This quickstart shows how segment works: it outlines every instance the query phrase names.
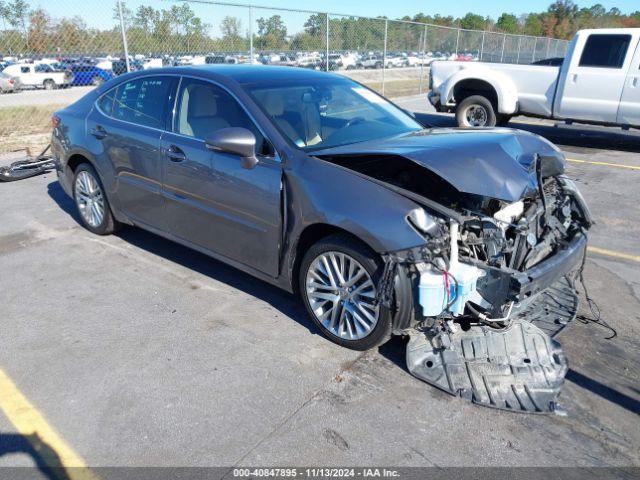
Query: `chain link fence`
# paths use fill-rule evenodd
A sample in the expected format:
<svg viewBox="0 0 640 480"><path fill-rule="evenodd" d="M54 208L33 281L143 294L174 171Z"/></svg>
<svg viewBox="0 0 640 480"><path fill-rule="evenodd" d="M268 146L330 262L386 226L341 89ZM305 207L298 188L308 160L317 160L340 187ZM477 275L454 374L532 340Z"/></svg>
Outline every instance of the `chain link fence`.
<svg viewBox="0 0 640 480"><path fill-rule="evenodd" d="M36 148L47 143L51 112L78 99L90 89L114 77L130 71L180 65L217 64L251 64L280 65L331 71L348 76L392 98L425 93L428 87L429 64L436 60L480 61L524 64L565 55L568 41L468 30L412 22L318 12L195 0L178 2L162 0L108 0L104 2L73 0L46 2L42 0L0 0L0 90L14 94L0 96L0 153L27 146Z"/></svg>

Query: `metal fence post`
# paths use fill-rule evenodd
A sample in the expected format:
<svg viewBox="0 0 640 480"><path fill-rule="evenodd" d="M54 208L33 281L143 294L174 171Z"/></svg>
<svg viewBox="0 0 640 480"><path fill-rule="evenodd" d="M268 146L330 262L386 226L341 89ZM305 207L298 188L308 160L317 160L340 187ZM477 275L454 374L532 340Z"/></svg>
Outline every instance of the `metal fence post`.
<svg viewBox="0 0 640 480"><path fill-rule="evenodd" d="M385 19L384 38L383 54L382 71L382 94L384 97L385 91L385 77L386 65L387 51L388 29L388 21L389 20Z"/></svg>
<svg viewBox="0 0 640 480"><path fill-rule="evenodd" d="M456 56L458 55L459 47L460 31L462 30L458 29L457 32L456 44L455 51Z"/></svg>
<svg viewBox="0 0 640 480"><path fill-rule="evenodd" d="M504 55L506 40L506 34L504 34L503 37L503 41L501 53L500 62L501 63L505 62L504 61Z"/></svg>
<svg viewBox="0 0 640 480"><path fill-rule="evenodd" d="M325 55L326 53L325 60L325 71L329 71L329 28L330 23L329 18L329 14L327 11L326 16L325 37Z"/></svg>
<svg viewBox="0 0 640 480"><path fill-rule="evenodd" d="M121 32L124 52L125 58L125 63L127 72L130 72L130 67L128 51L128 47L126 34L121 0L118 0L118 9L121 28Z"/></svg>
<svg viewBox="0 0 640 480"><path fill-rule="evenodd" d="M519 64L520 54L521 45L521 41L522 37L518 37L518 43L517 56L516 63Z"/></svg>
<svg viewBox="0 0 640 480"><path fill-rule="evenodd" d="M419 92L421 95L423 88L423 82L424 64L426 53L426 40L428 31L427 29L427 25L425 25L424 28L421 49L421 66L420 75Z"/></svg>
<svg viewBox="0 0 640 480"><path fill-rule="evenodd" d="M483 53L484 49L485 37L485 33L487 33L483 31L482 34L481 46L480 49L479 60L482 61Z"/></svg>
<svg viewBox="0 0 640 480"><path fill-rule="evenodd" d="M249 11L249 44L250 60L250 64L253 65L254 63L254 54L253 35L254 37L253 30L253 8L254 7L250 6L248 7Z"/></svg>
<svg viewBox="0 0 640 480"><path fill-rule="evenodd" d="M550 48L551 39L549 38L547 38L547 45L545 58L549 58Z"/></svg>
<svg viewBox="0 0 640 480"><path fill-rule="evenodd" d="M536 55L537 41L537 37L535 37L534 44L532 60L532 63L535 62Z"/></svg>

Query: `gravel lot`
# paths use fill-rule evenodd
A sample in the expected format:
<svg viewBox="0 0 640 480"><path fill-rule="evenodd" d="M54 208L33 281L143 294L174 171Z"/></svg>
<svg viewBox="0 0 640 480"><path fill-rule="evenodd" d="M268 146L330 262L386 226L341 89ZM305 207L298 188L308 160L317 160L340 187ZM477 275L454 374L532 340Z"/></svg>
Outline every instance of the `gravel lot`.
<svg viewBox="0 0 640 480"><path fill-rule="evenodd" d="M577 180L598 222L591 236L591 245L628 255L624 258L593 252L587 261L586 282L604 317L618 332L616 339L604 340L609 332L601 326L574 322L559 335L571 366L561 398L567 417L515 414L474 406L422 383L405 371L403 339L399 338L374 351L359 353L338 347L320 337L295 298L220 263L136 228L127 228L114 237L95 237L77 225L72 201L65 196L53 174L0 186L0 272L0 300L3 306L0 367L67 442L91 466L379 465L398 466L640 466L640 321L640 189L640 170L588 163L569 162L568 174ZM516 119L512 126L541 133L561 145L570 159L640 166L640 135L614 129L556 126L551 123ZM444 126L453 125L452 116L432 114L422 98L409 98L398 103L421 113L421 120ZM31 465L34 461L26 452L0 455L0 465ZM0 454L17 430L0 412ZM598 476L597 471L586 471L585 476Z"/></svg>

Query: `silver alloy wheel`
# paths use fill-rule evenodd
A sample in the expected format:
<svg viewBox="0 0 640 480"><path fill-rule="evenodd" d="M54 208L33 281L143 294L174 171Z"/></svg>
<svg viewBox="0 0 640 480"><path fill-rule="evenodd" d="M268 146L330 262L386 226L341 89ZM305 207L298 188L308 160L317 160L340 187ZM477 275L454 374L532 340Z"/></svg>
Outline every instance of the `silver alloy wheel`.
<svg viewBox="0 0 640 480"><path fill-rule="evenodd" d="M81 171L77 176L75 183L75 198L78 209L85 222L92 227L96 228L102 224L104 217L104 211L105 207L103 194L100 186L98 182L92 174L86 171Z"/></svg>
<svg viewBox="0 0 640 480"><path fill-rule="evenodd" d="M369 335L376 325L379 317L379 307L375 304L376 292L376 287L371 277L363 266L353 258L346 254L334 251L330 251L321 254L313 260L306 274L306 295L314 315L324 328L337 337L347 340L359 340Z"/></svg>
<svg viewBox="0 0 640 480"><path fill-rule="evenodd" d="M477 104L473 104L468 107L465 112L465 119L468 126L477 127L481 127L487 124L488 117L488 113L485 107Z"/></svg>

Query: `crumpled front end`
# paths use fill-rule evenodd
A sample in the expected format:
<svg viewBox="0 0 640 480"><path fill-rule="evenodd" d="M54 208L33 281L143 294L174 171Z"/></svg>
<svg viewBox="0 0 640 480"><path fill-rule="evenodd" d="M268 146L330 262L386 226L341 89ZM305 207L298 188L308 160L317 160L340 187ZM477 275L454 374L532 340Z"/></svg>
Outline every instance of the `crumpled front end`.
<svg viewBox="0 0 640 480"><path fill-rule="evenodd" d="M389 253L386 257L387 265L402 264L414 275L417 323L405 332L410 334L406 355L408 369L415 376L449 393L466 398L478 404L515 411L543 413L560 412L557 402L567 369L567 363L559 343L553 337L577 314L578 302L575 281L583 265L587 241L587 231L593 222L587 207L573 183L561 173L563 169L549 166L538 160L539 189L514 202L478 196L467 197L464 207L457 206L455 219L440 215L439 220L425 235L426 244L407 251Z"/></svg>

